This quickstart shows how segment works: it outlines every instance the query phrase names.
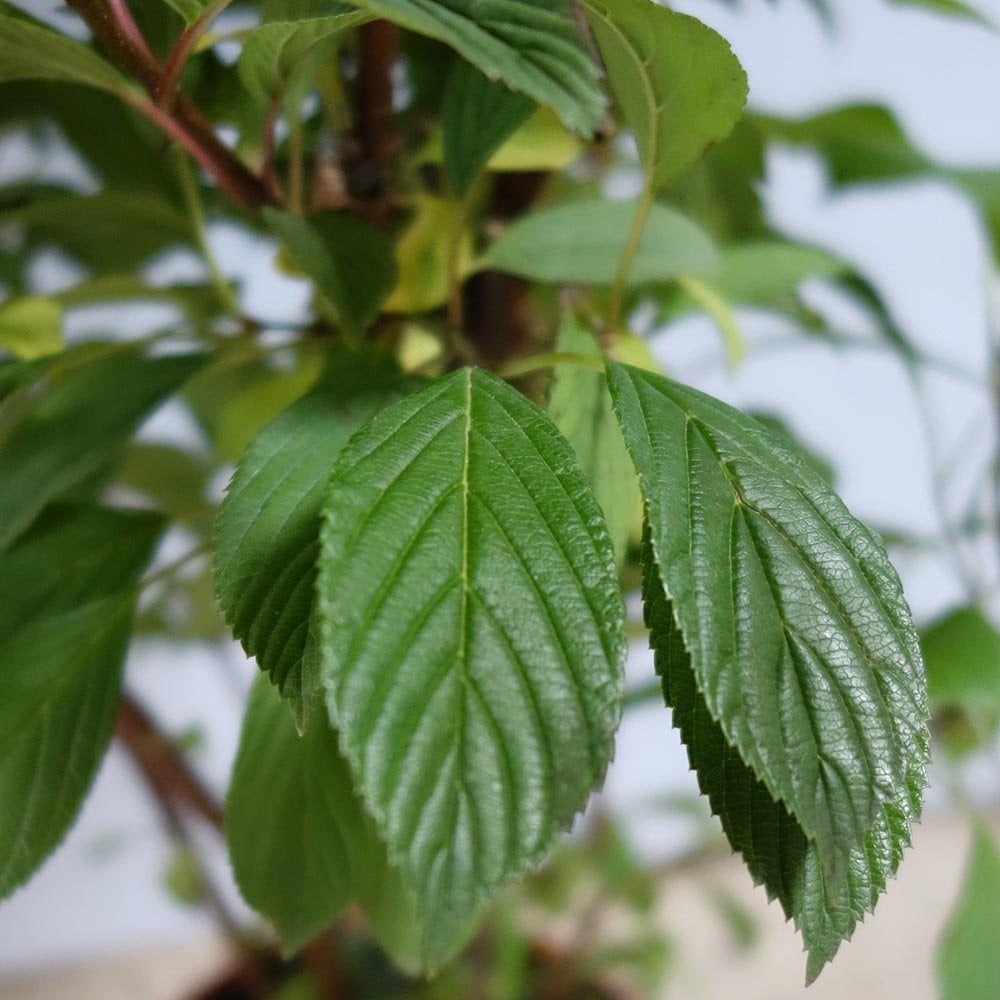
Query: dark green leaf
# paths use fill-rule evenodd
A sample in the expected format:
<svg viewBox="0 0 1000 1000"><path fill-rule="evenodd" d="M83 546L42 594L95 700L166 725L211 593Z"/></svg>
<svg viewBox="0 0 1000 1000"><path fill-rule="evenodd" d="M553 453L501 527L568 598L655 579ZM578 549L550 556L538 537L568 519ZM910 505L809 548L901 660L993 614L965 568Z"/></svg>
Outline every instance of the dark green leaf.
<svg viewBox="0 0 1000 1000"><path fill-rule="evenodd" d="M567 0L426 0L349 0L354 5L411 30L445 42L484 73L541 104L551 105L570 128L589 136L601 121L606 102L597 81L597 70L579 43Z"/></svg>
<svg viewBox="0 0 1000 1000"><path fill-rule="evenodd" d="M0 412L0 550L24 530L49 501L83 482L113 458L144 417L203 364L202 356L195 355L149 358L133 347L89 345L61 355L28 387L24 387Z"/></svg>
<svg viewBox="0 0 1000 1000"><path fill-rule="evenodd" d="M501 885L541 858L582 807L604 774L621 708L624 611L616 580L612 549L600 511L570 447L540 410L506 384L480 370L457 371L376 416L352 439L336 464L324 508L318 599L323 678L330 710L358 788L407 884L416 894L423 929L422 958L428 969L438 968L470 930L477 911Z"/></svg>
<svg viewBox="0 0 1000 1000"><path fill-rule="evenodd" d="M632 527L636 522L640 504L637 479L612 408L605 375L581 365L565 364L556 367L548 408L549 416L573 447L587 476L604 513L618 562L623 561ZM557 351L601 358L601 353L593 335L572 314L566 313L561 324L556 346Z"/></svg>
<svg viewBox="0 0 1000 1000"><path fill-rule="evenodd" d="M710 397L649 372L612 363L608 380L625 437L640 477L656 566L691 660L692 679L723 745L745 762L752 777L791 814L813 852L819 889L804 896L804 907L828 901L831 913L856 874L857 858L871 836L886 837L886 858L900 851L907 818L917 814L928 751L926 689L915 631L895 572L880 541L851 515L829 488L792 450L753 420ZM807 947L819 954L817 912L802 917ZM766 876L772 894L782 887ZM703 753L698 766L711 766Z"/></svg>
<svg viewBox="0 0 1000 1000"><path fill-rule="evenodd" d="M634 219L635 205L599 199L559 204L541 209L515 222L489 248L483 260L486 266L542 282L611 285L615 279L618 267ZM718 256L710 239L693 221L662 205L653 205L630 275L632 285L650 284L672 280L681 275L711 272L718 266Z"/></svg>
<svg viewBox="0 0 1000 1000"><path fill-rule="evenodd" d="M981 826L976 829L970 858L961 894L937 948L936 965L941 1000L979 1000L1000 995L1000 949L996 946L1000 938L1000 852L990 832Z"/></svg>
<svg viewBox="0 0 1000 1000"><path fill-rule="evenodd" d="M14 548L0 555L0 661L4 664L0 677L0 896L4 896L25 881L59 843L75 819L111 736L135 596L134 585L150 556L161 529L161 521L152 515L105 510L67 508L52 512Z"/></svg>
<svg viewBox="0 0 1000 1000"><path fill-rule="evenodd" d="M329 302L345 330L350 336L359 337L376 317L380 307L392 290L396 280L397 270L391 242L386 236L366 222L346 214L330 212L312 216L308 220L274 209L265 209L264 215L273 232L283 243L297 263L316 283L318 290Z"/></svg>
<svg viewBox="0 0 1000 1000"><path fill-rule="evenodd" d="M607 69L610 83L626 121L635 134L643 167L656 190L691 166L711 144L730 134L743 110L748 92L747 76L724 38L695 18L672 11L649 0L584 0L589 22Z"/></svg>
<svg viewBox="0 0 1000 1000"><path fill-rule="evenodd" d="M479 173L486 165L491 157L532 113L536 106L532 100L490 79L469 63L459 58L449 75L441 112L444 162L450 184L457 196L464 196Z"/></svg>
<svg viewBox="0 0 1000 1000"><path fill-rule="evenodd" d="M303 674L319 547L320 509L333 465L347 440L372 414L406 390L404 379L395 367L382 357L342 355L334 359L320 384L264 428L237 467L216 522L215 574L219 601L235 635L291 703L301 725L309 704L309 686Z"/></svg>

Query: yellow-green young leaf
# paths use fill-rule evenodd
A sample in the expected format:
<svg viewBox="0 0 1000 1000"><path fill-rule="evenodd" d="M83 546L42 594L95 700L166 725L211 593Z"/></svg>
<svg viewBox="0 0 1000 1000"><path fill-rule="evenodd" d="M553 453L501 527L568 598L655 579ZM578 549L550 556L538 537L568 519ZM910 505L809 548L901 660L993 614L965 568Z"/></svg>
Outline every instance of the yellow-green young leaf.
<svg viewBox="0 0 1000 1000"><path fill-rule="evenodd" d="M330 46L336 44L344 32L372 19L370 15L358 10L324 17L311 17L303 20L270 22L254 29L246 36L237 67L240 79L248 90L263 102L279 101L295 91L301 83L308 82L319 67L319 62L328 57Z"/></svg>
<svg viewBox="0 0 1000 1000"><path fill-rule="evenodd" d="M269 226L298 264L315 282L318 290L335 312L339 322L349 335L358 338L373 321L396 280L397 270L391 242L386 236L366 222L343 213L327 212L305 219L271 208L264 208L264 216Z"/></svg>
<svg viewBox="0 0 1000 1000"><path fill-rule="evenodd" d="M461 209L452 202L426 195L418 195L415 200L415 214L397 242L396 255L399 265L399 273L396 285L383 307L386 312L407 314L426 312L436 309L444 303L448 294L448 274L450 247L450 235L456 226L462 225ZM458 238L458 271L463 274L467 270L471 256L471 239L464 229Z"/></svg>
<svg viewBox="0 0 1000 1000"><path fill-rule="evenodd" d="M215 574L219 602L236 638L288 699L300 726L308 714L311 690L306 654L319 547L320 510L331 470L346 440L374 413L406 390L405 380L392 363L381 355L335 355L327 372L315 388L262 429L237 467L216 521Z"/></svg>
<svg viewBox="0 0 1000 1000"><path fill-rule="evenodd" d="M624 611L604 520L569 445L540 410L505 383L484 372L465 368L380 413L351 440L335 466L325 504L317 592L323 682L330 712L358 789L407 885L415 892L422 929L422 960L428 969L438 968L469 932L481 907L502 885L542 858L604 777L621 708Z"/></svg>
<svg viewBox="0 0 1000 1000"><path fill-rule="evenodd" d="M985 827L977 827L963 887L937 948L936 963L940 1000L976 1000L1000 995L1000 949L996 946L1000 938L1000 852L993 837Z"/></svg>
<svg viewBox="0 0 1000 1000"><path fill-rule="evenodd" d="M74 821L111 737L138 576L149 560L163 523L154 515L87 508L65 508L50 512L16 546L0 555L0 660L4 666L0 674L0 897L5 896L26 880L60 842Z"/></svg>
<svg viewBox="0 0 1000 1000"><path fill-rule="evenodd" d="M936 707L957 707L973 713L1000 713L1000 634L978 608L968 607L955 610L932 624L922 634L921 639L931 701Z"/></svg>
<svg viewBox="0 0 1000 1000"><path fill-rule="evenodd" d="M212 0L160 0L171 7L189 24L193 24L203 15L210 4Z"/></svg>
<svg viewBox="0 0 1000 1000"><path fill-rule="evenodd" d="M541 282L609 285L614 282L621 257L630 233L636 208L630 203L594 199L561 204L541 209L515 222L488 248L483 261L486 266ZM637 286L669 281L681 275L711 272L718 266L718 256L712 241L692 220L664 206L656 204L652 207L630 274L630 283Z"/></svg>
<svg viewBox="0 0 1000 1000"><path fill-rule="evenodd" d="M745 74L727 41L696 18L672 11L649 0L584 0L588 19L608 72L610 84L626 121L635 134L643 166L655 188L659 188L691 166L711 144L730 134L745 106L749 86Z"/></svg>
<svg viewBox="0 0 1000 1000"><path fill-rule="evenodd" d="M569 128L590 136L600 123L606 103L597 78L596 68L580 43L567 0L365 0L348 0L353 5L408 29L446 43L482 72L539 103L552 106Z"/></svg>
<svg viewBox="0 0 1000 1000"><path fill-rule="evenodd" d="M121 74L86 45L41 25L22 19L0 14L0 81L27 80L50 80L76 83L120 94L128 94L134 88Z"/></svg>
<svg viewBox="0 0 1000 1000"><path fill-rule="evenodd" d="M807 947L826 957L832 942L853 926L854 904L855 883L871 837L879 839L885 859L894 860L905 842L907 820L918 814L928 748L926 687L915 630L896 574L880 541L849 513L827 484L780 440L750 418L708 396L657 375L611 363L608 379L619 420L638 473L649 525L651 560L689 656L692 681L724 744L745 763L749 774L790 814L811 849L813 890L803 895L802 927ZM834 921L829 934L814 923L818 913ZM777 896L783 883L759 874ZM841 912L844 893L851 892L851 905Z"/></svg>
<svg viewBox="0 0 1000 1000"><path fill-rule="evenodd" d="M441 111L444 164L452 188L458 196L464 196L475 179L494 153L529 117L536 106L530 98L511 90L503 84L491 80L468 62L458 58L448 78Z"/></svg>
<svg viewBox="0 0 1000 1000"><path fill-rule="evenodd" d="M347 905L359 900L368 911L376 935L399 965L413 966L412 952L392 926L387 927L381 908L385 905L395 908L393 922L414 932L413 902L402 891L383 901L384 887L393 880L381 843L354 790L350 771L339 751L336 736L322 713L311 718L300 736L277 695L262 677L251 688L226 807L226 834L234 875L244 899L274 924L288 953L293 953L331 923Z"/></svg>
<svg viewBox="0 0 1000 1000"><path fill-rule="evenodd" d="M35 381L14 404L0 410L0 550L25 530L46 504L82 482L111 460L144 417L176 389L203 364L204 355L189 355L149 358L136 346L88 345L66 352L35 373Z"/></svg>
<svg viewBox="0 0 1000 1000"><path fill-rule="evenodd" d="M23 359L29 360L57 353L63 349L64 343L62 332L62 309L53 299L33 296L26 296L12 299L0 306L0 349Z"/></svg>
<svg viewBox="0 0 1000 1000"><path fill-rule="evenodd" d="M622 562L640 507L638 481L612 408L605 375L581 365L565 364L556 367L548 407L549 416L574 448L604 513L618 563ZM557 351L590 356L600 360L602 355L592 333L570 312L562 320L556 344Z"/></svg>

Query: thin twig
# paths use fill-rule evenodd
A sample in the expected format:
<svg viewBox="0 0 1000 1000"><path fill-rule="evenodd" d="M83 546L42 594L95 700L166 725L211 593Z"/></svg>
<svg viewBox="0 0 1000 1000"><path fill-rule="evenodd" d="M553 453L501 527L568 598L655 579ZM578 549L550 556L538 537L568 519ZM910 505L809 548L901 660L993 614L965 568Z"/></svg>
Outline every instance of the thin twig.
<svg viewBox="0 0 1000 1000"><path fill-rule="evenodd" d="M217 0L205 8L201 16L192 24L186 27L179 37L165 60L160 78L154 88L154 98L157 105L167 111L171 110L180 78L198 42L211 23L229 4L232 0Z"/></svg>

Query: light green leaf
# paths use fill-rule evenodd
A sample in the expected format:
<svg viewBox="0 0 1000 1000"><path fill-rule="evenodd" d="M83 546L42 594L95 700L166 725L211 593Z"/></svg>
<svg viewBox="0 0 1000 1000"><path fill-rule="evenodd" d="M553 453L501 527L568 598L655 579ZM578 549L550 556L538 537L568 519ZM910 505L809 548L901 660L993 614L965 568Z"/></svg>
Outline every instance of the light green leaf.
<svg viewBox="0 0 1000 1000"><path fill-rule="evenodd" d="M444 162L449 181L456 195L464 196L479 173L498 149L510 138L532 113L536 106L532 100L487 77L469 63L459 59L449 75L441 110Z"/></svg>
<svg viewBox="0 0 1000 1000"><path fill-rule="evenodd" d="M827 485L792 451L753 420L710 397L649 372L612 363L609 382L617 414L639 475L650 529L651 550L691 663L694 682L726 745L735 751L773 798L791 814L814 853L818 891L809 895L809 906L826 899L832 911L857 873L857 859L869 836L887 836L886 856L901 849L907 818L917 815L928 749L926 688L916 635L897 576L880 541L853 517ZM815 948L817 933L802 919L807 948Z"/></svg>
<svg viewBox="0 0 1000 1000"><path fill-rule="evenodd" d="M626 121L635 133L641 160L655 190L690 167L710 145L731 133L745 106L748 90L747 77L725 38L695 18L672 11L649 0L584 0L590 25L607 69L610 83Z"/></svg>
<svg viewBox="0 0 1000 1000"><path fill-rule="evenodd" d="M82 84L122 95L130 93L135 87L89 47L42 25L18 18L0 14L0 82L19 80L53 80Z"/></svg>
<svg viewBox="0 0 1000 1000"><path fill-rule="evenodd" d="M346 441L372 414L406 390L403 377L385 358L345 355L335 357L321 383L262 430L236 469L216 522L215 574L218 600L237 639L288 699L300 726L308 713L311 689L304 671L319 544L320 509L333 465Z"/></svg>
<svg viewBox="0 0 1000 1000"><path fill-rule="evenodd" d="M544 414L511 387L480 370L459 370L379 414L352 439L336 464L325 504L317 591L323 678L330 712L361 795L406 883L415 891L423 930L422 957L426 968L437 969L472 928L478 910L498 888L540 860L580 810L605 772L621 708L624 611L604 520L569 445Z"/></svg>
<svg viewBox="0 0 1000 1000"><path fill-rule="evenodd" d="M87 345L59 356L32 384L30 398L24 397L0 410L0 550L24 530L49 501L82 482L112 459L141 421L158 404L177 389L203 362L203 356L195 355L149 358L133 347Z"/></svg>
<svg viewBox="0 0 1000 1000"><path fill-rule="evenodd" d="M50 515L14 548L0 555L0 661L5 666L0 675L0 897L7 895L28 878L63 838L76 816L111 736L138 575L147 563L163 525L152 515L95 509L63 509Z"/></svg>
<svg viewBox="0 0 1000 1000"><path fill-rule="evenodd" d="M1000 938L1000 852L991 834L983 827L976 828L970 859L961 894L937 948L936 965L940 1000L973 1000L1000 995L1000 949L996 946Z"/></svg>
<svg viewBox="0 0 1000 1000"><path fill-rule="evenodd" d="M212 0L162 0L176 11L184 19L187 24L194 24L203 15Z"/></svg>
<svg viewBox="0 0 1000 1000"><path fill-rule="evenodd" d="M974 713L1000 713L1000 634L977 607L956 609L935 622L923 632L921 639L931 701L935 706L961 708Z"/></svg>
<svg viewBox="0 0 1000 1000"><path fill-rule="evenodd" d="M50 298L31 296L25 296L12 299L0 305L0 349L26 360L36 359L61 351L64 345L62 330L62 311L57 302Z"/></svg>
<svg viewBox="0 0 1000 1000"><path fill-rule="evenodd" d="M303 219L276 209L266 208L264 214L267 223L301 268L316 282L317 288L333 308L341 325L350 336L359 337L378 315L380 307L392 290L397 272L391 241L368 223L343 213L327 212Z"/></svg>
<svg viewBox="0 0 1000 1000"><path fill-rule="evenodd" d="M631 532L640 508L638 481L612 408L605 375L580 365L567 364L556 366L548 407L549 416L573 447L588 478L604 513L618 563L623 561ZM603 356L592 334L570 312L563 317L556 344L556 351L589 356L599 359Z"/></svg>
<svg viewBox="0 0 1000 1000"><path fill-rule="evenodd" d="M519 275L539 282L609 285L614 282L620 260L633 222L635 207L628 203L595 199L561 204L541 209L515 222L489 247L483 262L485 266ZM636 286L668 281L684 274L710 273L718 266L717 253L709 237L690 219L662 205L653 205L630 275L630 283Z"/></svg>
<svg viewBox="0 0 1000 1000"><path fill-rule="evenodd" d="M165 302L175 306L194 322L203 321L219 314L222 308L217 289L210 284L183 284L163 286L152 286L136 275L125 273L111 273L83 281L55 294L50 298L65 309L79 308L97 304L127 301Z"/></svg>
<svg viewBox="0 0 1000 1000"><path fill-rule="evenodd" d="M551 105L570 128L588 136L595 131L604 113L605 101L597 80L597 70L579 42L567 0L438 0L350 0L352 5L452 46L463 58L489 76L541 104Z"/></svg>
<svg viewBox="0 0 1000 1000"><path fill-rule="evenodd" d="M262 25L249 33L242 48L237 68L241 83L262 102L281 101L301 84L311 79L320 61L328 56L330 45L336 43L344 32L371 20L371 16L360 10L324 17L312 17L302 20L279 21Z"/></svg>
<svg viewBox="0 0 1000 1000"><path fill-rule="evenodd" d="M342 910L360 896L368 900L386 865L384 850L355 793L348 767L338 750L337 737L323 716L313 716L301 737L277 695L261 677L251 689L226 806L226 835L236 881L245 900L275 924L287 953L293 953L335 920ZM392 904L412 917L412 904L400 896Z"/></svg>

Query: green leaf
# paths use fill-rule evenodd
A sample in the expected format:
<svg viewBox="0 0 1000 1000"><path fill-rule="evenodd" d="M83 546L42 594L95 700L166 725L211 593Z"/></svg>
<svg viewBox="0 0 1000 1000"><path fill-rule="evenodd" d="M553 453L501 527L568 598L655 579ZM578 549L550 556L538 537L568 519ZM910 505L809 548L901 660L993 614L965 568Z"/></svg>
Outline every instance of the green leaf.
<svg viewBox="0 0 1000 1000"><path fill-rule="evenodd" d="M635 207L628 203L594 199L560 204L542 209L515 221L489 248L482 263L486 266L541 282L610 285L614 282L618 267L634 219ZM681 275L711 272L718 266L717 253L710 239L693 221L658 203L653 206L630 274L630 283L637 286L672 280Z"/></svg>
<svg viewBox="0 0 1000 1000"><path fill-rule="evenodd" d="M931 701L935 706L961 708L974 713L1000 713L1000 634L977 607L956 609L933 623L922 633L921 640Z"/></svg>
<svg viewBox="0 0 1000 1000"><path fill-rule="evenodd" d="M368 223L346 214L330 212L312 216L307 220L275 209L265 208L264 215L267 223L298 264L316 283L318 290L329 302L346 332L353 337L359 337L378 315L380 307L393 289L397 273L391 240Z"/></svg>
<svg viewBox="0 0 1000 1000"><path fill-rule="evenodd" d="M352 11L330 16L266 23L252 30L245 39L237 67L241 82L255 97L264 102L282 101L302 83L311 80L321 61L329 55L330 45L337 42L345 31L371 20L371 16L363 12Z"/></svg>
<svg viewBox="0 0 1000 1000"><path fill-rule="evenodd" d="M0 82L19 80L51 80L77 83L123 95L129 94L134 87L109 64L87 46L39 24L0 14Z"/></svg>
<svg viewBox="0 0 1000 1000"><path fill-rule="evenodd" d="M51 513L13 549L0 555L0 637L0 785L0 898L22 884L61 841L77 814L111 736L135 597L134 584L148 561L162 526L160 519L147 514L95 509L62 509Z"/></svg>
<svg viewBox="0 0 1000 1000"><path fill-rule="evenodd" d="M986 26L992 22L973 6L959 0L890 0L894 5L920 8L939 13L953 15L974 20Z"/></svg>
<svg viewBox="0 0 1000 1000"><path fill-rule="evenodd" d="M87 345L59 356L32 384L30 397L20 397L18 406L0 409L0 550L23 531L48 502L76 486L109 462L144 418L203 364L203 356L189 355L149 358L133 347Z"/></svg>
<svg viewBox="0 0 1000 1000"><path fill-rule="evenodd" d="M808 954L807 983L814 981L866 913L873 910L890 877L895 874L909 839L909 822L918 817L923 783L923 769L914 770L908 787L894 801L886 803L862 845L851 850L846 883L833 895L815 843L808 840L797 822L744 761L710 711L692 668L691 656L679 629L647 536L643 554L644 586L644 612L666 702L687 749L692 769L697 773L699 786L720 821L733 849L740 852L755 883L764 886L771 900L777 899L785 914L801 933Z"/></svg>
<svg viewBox="0 0 1000 1000"><path fill-rule="evenodd" d="M780 439L787 449L799 458L820 478L831 488L835 486L836 474L834 467L828 459L814 450L811 446L804 442L782 418L770 413L755 411L748 414L758 423L762 425L776 438Z"/></svg>
<svg viewBox="0 0 1000 1000"><path fill-rule="evenodd" d="M64 345L62 330L62 311L57 302L50 298L30 296L11 299L0 306L0 348L26 361L60 352Z"/></svg>
<svg viewBox="0 0 1000 1000"><path fill-rule="evenodd" d="M996 947L1000 937L1000 853L992 836L984 827L977 825L969 864L960 896L937 948L936 965L940 1000L973 1000L1000 995L1000 950Z"/></svg>
<svg viewBox="0 0 1000 1000"><path fill-rule="evenodd" d="M184 18L185 22L190 25L196 22L203 15L212 0L162 0L166 3Z"/></svg>
<svg viewBox="0 0 1000 1000"><path fill-rule="evenodd" d="M379 414L351 440L335 466L325 504L317 591L323 678L330 713L360 794L406 883L416 895L423 930L422 961L432 971L451 955L488 897L541 858L584 805L605 772L621 708L624 611L604 520L569 445L539 409L503 382L480 370L459 370Z"/></svg>
<svg viewBox="0 0 1000 1000"><path fill-rule="evenodd" d="M449 181L456 195L463 196L493 155L531 115L536 106L532 100L490 79L469 63L459 58L449 75L441 110L444 162Z"/></svg>
<svg viewBox="0 0 1000 1000"><path fill-rule="evenodd" d="M207 320L219 314L223 307L220 301L218 290L211 284L183 284L154 287L135 275L124 273L103 275L83 281L51 296L52 300L65 309L78 308L96 304L132 301L165 302L175 306L194 322Z"/></svg>
<svg viewBox="0 0 1000 1000"><path fill-rule="evenodd" d="M724 38L695 18L672 11L649 0L584 0L590 25L607 69L610 83L626 121L635 134L642 163L654 189L658 189L692 165L710 145L731 133L745 106L748 90L747 76Z"/></svg>
<svg viewBox="0 0 1000 1000"><path fill-rule="evenodd" d="M743 760L754 778L791 814L814 853L818 891L807 894L810 907L826 898L831 913L857 873L857 859L870 835L887 837L886 856L901 848L907 818L917 815L928 752L926 689L915 631L897 577L881 542L852 516L826 484L789 448L751 419L708 396L657 375L611 363L609 381L617 415L641 480L656 567L691 661L692 679L723 743ZM823 951L809 922L816 913L802 916L807 948ZM767 882L773 894L781 891L781 883Z"/></svg>
<svg viewBox="0 0 1000 1000"><path fill-rule="evenodd" d="M352 5L452 46L463 58L489 76L541 104L551 105L569 127L585 135L591 135L600 123L606 104L598 82L596 68L580 44L566 0L461 0L350 0Z"/></svg>
<svg viewBox="0 0 1000 1000"><path fill-rule="evenodd" d="M548 405L549 416L573 447L605 515L617 560L620 565L624 558L632 528L636 522L640 504L637 479L611 404L605 375L580 365L566 364L556 368ZM602 354L591 332L570 312L563 316L556 345L556 351L601 358Z"/></svg>
<svg viewBox="0 0 1000 1000"><path fill-rule="evenodd" d="M275 925L287 953L293 953L331 923L353 899L370 849L365 816L355 796L348 768L338 752L336 735L321 717L314 717L300 737L280 700L262 677L251 689L226 806L226 835L235 878L245 900Z"/></svg>
<svg viewBox="0 0 1000 1000"><path fill-rule="evenodd" d="M311 686L304 672L319 545L320 509L333 465L347 440L372 414L405 391L406 381L386 358L345 355L333 358L325 379L263 429L237 467L216 521L215 575L218 600L236 638L291 703L300 726L307 714Z"/></svg>

